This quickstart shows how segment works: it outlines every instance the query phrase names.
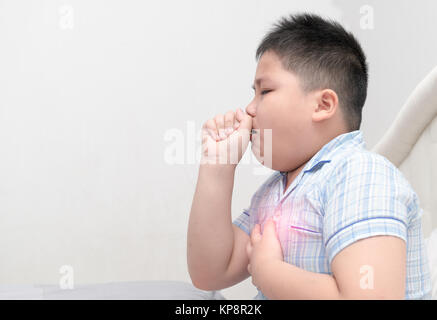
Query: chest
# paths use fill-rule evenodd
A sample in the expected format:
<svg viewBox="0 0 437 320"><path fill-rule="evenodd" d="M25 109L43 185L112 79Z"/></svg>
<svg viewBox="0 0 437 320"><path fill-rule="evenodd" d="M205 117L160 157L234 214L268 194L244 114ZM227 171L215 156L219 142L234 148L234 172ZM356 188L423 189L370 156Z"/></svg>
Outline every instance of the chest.
<svg viewBox="0 0 437 320"><path fill-rule="evenodd" d="M320 197L316 187L310 185L305 188L297 188L281 201L281 198L279 194L269 196L255 208L251 215L252 220L250 223L252 228L256 224L260 224L262 232L266 221L273 216L276 222L276 231L283 251L284 261L309 271L323 273L329 273L330 271L324 248L323 225L323 207L320 201Z"/></svg>

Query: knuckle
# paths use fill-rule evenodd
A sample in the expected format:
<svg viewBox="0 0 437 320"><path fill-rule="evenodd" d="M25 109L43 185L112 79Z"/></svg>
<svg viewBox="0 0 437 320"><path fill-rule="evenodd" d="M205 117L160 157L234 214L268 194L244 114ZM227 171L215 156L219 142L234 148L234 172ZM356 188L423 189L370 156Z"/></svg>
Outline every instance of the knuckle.
<svg viewBox="0 0 437 320"><path fill-rule="evenodd" d="M235 115L233 111L230 111L226 113L225 118L226 120L230 122L234 120Z"/></svg>
<svg viewBox="0 0 437 320"><path fill-rule="evenodd" d="M225 118L229 120L233 119L234 115L234 112L232 111L228 111L227 113L226 111Z"/></svg>
<svg viewBox="0 0 437 320"><path fill-rule="evenodd" d="M213 119L209 119L205 124L205 128L213 128L215 127L215 123Z"/></svg>

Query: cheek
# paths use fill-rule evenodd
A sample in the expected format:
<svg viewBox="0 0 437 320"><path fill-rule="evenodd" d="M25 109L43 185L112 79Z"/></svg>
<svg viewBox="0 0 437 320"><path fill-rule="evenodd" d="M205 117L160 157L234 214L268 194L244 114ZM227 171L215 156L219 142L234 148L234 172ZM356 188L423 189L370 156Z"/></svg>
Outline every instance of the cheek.
<svg viewBox="0 0 437 320"><path fill-rule="evenodd" d="M281 160L283 162L287 152L290 148L290 141L288 138L288 133L281 128L263 128L258 131L260 133L252 137L252 151L260 163L261 163L270 168L273 168L281 164Z"/></svg>
<svg viewBox="0 0 437 320"><path fill-rule="evenodd" d="M295 102L299 99L292 98L290 95L286 95L274 92L269 96L268 94L258 107L256 115L258 126L263 129L273 129L279 133L286 131L295 124L297 117L302 116L302 110L300 110L301 103ZM273 131L273 135L275 136L278 134Z"/></svg>
<svg viewBox="0 0 437 320"><path fill-rule="evenodd" d="M303 125L302 110L299 111L299 106L289 102L289 99L272 98L264 100L262 105L258 108L256 117L259 130L259 135L256 139L252 138L252 150L259 161L264 159L264 164L269 167L283 167L282 163L289 157L290 149L294 149L294 141L301 131L300 127Z"/></svg>

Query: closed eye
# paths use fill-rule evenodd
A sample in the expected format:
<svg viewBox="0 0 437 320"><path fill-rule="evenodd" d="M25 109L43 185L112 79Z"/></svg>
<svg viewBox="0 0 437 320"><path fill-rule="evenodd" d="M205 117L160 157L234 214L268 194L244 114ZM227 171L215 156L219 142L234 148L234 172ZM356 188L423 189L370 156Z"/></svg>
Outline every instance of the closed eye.
<svg viewBox="0 0 437 320"><path fill-rule="evenodd" d="M261 91L261 95L264 95L270 92L271 91L273 90L263 90L265 91Z"/></svg>

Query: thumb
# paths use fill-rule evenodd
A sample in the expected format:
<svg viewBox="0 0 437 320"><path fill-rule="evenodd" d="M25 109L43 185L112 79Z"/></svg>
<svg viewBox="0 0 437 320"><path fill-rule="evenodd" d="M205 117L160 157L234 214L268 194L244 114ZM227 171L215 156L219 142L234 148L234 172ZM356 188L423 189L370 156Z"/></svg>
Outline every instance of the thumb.
<svg viewBox="0 0 437 320"><path fill-rule="evenodd" d="M266 223L264 227L263 235L264 234L265 234L270 237L276 237L276 226L275 222L271 217Z"/></svg>
<svg viewBox="0 0 437 320"><path fill-rule="evenodd" d="M239 122L240 122L239 129L237 130L243 129L248 130L249 134L252 129L252 117L245 112L244 113L240 107L236 112L236 117Z"/></svg>
<svg viewBox="0 0 437 320"><path fill-rule="evenodd" d="M261 239L260 230L260 225L258 224L256 224L253 229L250 238L252 245Z"/></svg>

